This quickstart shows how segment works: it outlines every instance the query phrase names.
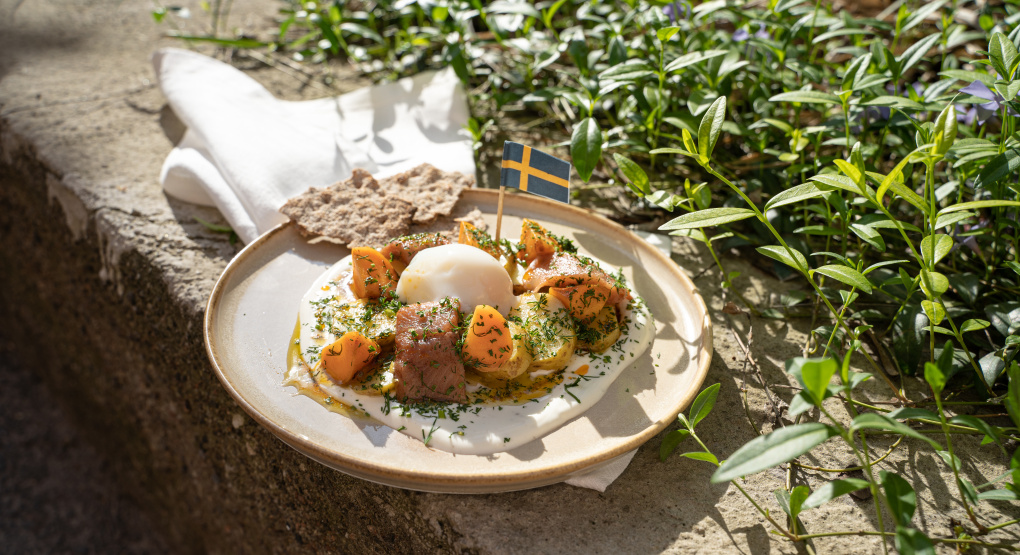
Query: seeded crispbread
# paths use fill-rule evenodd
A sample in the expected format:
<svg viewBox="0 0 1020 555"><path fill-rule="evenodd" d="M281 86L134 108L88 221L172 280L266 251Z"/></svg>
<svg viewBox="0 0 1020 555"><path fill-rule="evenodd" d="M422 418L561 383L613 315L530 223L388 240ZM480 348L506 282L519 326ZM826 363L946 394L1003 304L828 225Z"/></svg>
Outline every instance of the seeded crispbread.
<svg viewBox="0 0 1020 555"><path fill-rule="evenodd" d="M350 246L379 246L392 237L403 235L408 232L416 207L410 201L385 193L378 182L365 170L355 169L351 177L325 188L318 189L314 188L289 200L281 209L282 213L294 221L303 236L320 236L326 240Z"/></svg>
<svg viewBox="0 0 1020 555"><path fill-rule="evenodd" d="M463 190L474 186L474 177L457 172L444 172L429 164L423 164L404 172L378 181L386 192L411 201L417 208L412 221L416 224L428 224L440 216L450 215Z"/></svg>
<svg viewBox="0 0 1020 555"><path fill-rule="evenodd" d="M295 222L300 232L314 241L327 241L348 246L380 246L391 238L417 232L424 228L455 234L459 225L457 221L468 215L470 208L459 206L457 202L463 189L473 186L474 178L455 172L443 172L428 164L423 164L411 170L377 181L364 169L356 169L350 178L321 189L311 188L306 192L287 201L280 211ZM479 220L480 213L470 213L468 221Z"/></svg>

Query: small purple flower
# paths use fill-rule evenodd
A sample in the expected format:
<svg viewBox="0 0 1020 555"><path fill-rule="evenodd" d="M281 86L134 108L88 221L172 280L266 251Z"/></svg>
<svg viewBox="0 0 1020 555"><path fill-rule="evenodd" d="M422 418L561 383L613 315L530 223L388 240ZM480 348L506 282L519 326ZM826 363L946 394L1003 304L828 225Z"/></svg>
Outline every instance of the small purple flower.
<svg viewBox="0 0 1020 555"><path fill-rule="evenodd" d="M969 126L974 122L977 117L977 109L972 106L968 108L962 104L956 104L957 121L966 125Z"/></svg>
<svg viewBox="0 0 1020 555"><path fill-rule="evenodd" d="M742 28L735 31L732 35L732 39L736 42L743 42L749 39L751 35L746 29Z"/></svg>
<svg viewBox="0 0 1020 555"><path fill-rule="evenodd" d="M967 112L969 117L972 110L979 124L979 125L996 115L1002 108L1005 102L1002 96L988 88L985 84L980 81L975 81L959 91L987 101L986 103L973 105ZM1010 107L1009 111L1012 115L1016 115L1014 111ZM971 118L971 122L975 118Z"/></svg>
<svg viewBox="0 0 1020 555"><path fill-rule="evenodd" d="M766 29L764 25L759 25L759 30L753 35L759 39L766 40L771 39L771 33Z"/></svg>
<svg viewBox="0 0 1020 555"><path fill-rule="evenodd" d="M674 2L667 5L662 8L664 15L670 18L671 25L676 25L678 17L682 14L685 19L690 19L691 15L691 7L685 2Z"/></svg>

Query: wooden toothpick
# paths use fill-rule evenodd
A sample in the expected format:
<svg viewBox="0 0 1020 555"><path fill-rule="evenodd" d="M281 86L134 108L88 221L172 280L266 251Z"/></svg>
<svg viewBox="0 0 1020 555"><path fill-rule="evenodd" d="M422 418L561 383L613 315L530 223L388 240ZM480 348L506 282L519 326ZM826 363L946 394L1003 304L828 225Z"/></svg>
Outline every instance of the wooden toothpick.
<svg viewBox="0 0 1020 555"><path fill-rule="evenodd" d="M501 222L503 210L503 203L505 191L505 186L501 185L499 189L498 205L497 210L497 216L495 236L495 241L498 246L500 242L501 226Z"/></svg>

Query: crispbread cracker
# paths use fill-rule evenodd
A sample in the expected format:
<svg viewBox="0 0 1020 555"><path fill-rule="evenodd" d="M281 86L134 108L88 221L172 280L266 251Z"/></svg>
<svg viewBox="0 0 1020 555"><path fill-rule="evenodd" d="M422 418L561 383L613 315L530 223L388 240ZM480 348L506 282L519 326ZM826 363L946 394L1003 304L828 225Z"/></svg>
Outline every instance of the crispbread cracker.
<svg viewBox="0 0 1020 555"><path fill-rule="evenodd" d="M375 179L364 169L355 169L350 178L321 189L313 188L291 199L281 208L281 212L295 222L301 234L317 241L326 241L349 246L380 246L392 238L416 232L423 228L456 233L458 224L454 219L464 215L471 209L456 205L462 190L473 185L475 178L456 172L443 172L428 164L423 164L409 171L380 180ZM476 220L480 214L471 214Z"/></svg>
<svg viewBox="0 0 1020 555"><path fill-rule="evenodd" d="M379 180L379 184L386 192L411 201L417 208L413 218L414 224L428 224L440 216L448 216L452 211L463 190L474 186L474 177L457 172L444 172L428 164L422 164L406 172Z"/></svg>
<svg viewBox="0 0 1020 555"><path fill-rule="evenodd" d="M280 211L295 222L303 236L322 236L331 241L351 246L375 246L383 244L391 237L403 235L408 232L415 206L409 201L383 192L378 182L366 171L357 168L349 179L321 189L312 189L289 200Z"/></svg>

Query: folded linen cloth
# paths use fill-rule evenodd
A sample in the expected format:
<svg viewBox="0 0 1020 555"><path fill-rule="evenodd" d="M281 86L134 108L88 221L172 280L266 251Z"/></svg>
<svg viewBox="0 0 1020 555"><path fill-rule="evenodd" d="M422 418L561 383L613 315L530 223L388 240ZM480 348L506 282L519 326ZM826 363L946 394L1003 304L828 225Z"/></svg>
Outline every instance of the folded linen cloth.
<svg viewBox="0 0 1020 555"><path fill-rule="evenodd" d="M172 110L188 128L179 144L172 149L161 170L160 181L167 194L187 202L217 207L245 243L287 220L278 210L288 199L312 187L323 187L350 176L355 168L364 168L378 178L402 172L426 162L443 170L475 175L472 139L464 128L469 117L465 93L452 69L424 73L388 84L365 88L336 97L307 101L280 101L255 80L229 65L194 52L166 47L151 56L158 82ZM590 473L566 480L567 484L603 491L625 470L636 451L627 453Z"/></svg>
<svg viewBox="0 0 1020 555"><path fill-rule="evenodd" d="M427 162L443 170L475 175L471 136L464 128L469 117L465 93L452 69L425 73L384 85L366 88L336 97L307 101L285 101L277 99L258 82L233 67L203 55L180 49L167 48L157 51L152 58L158 82L173 111L188 128L184 136L165 161L160 178L166 193L184 201L218 207L241 239L247 243L286 219L278 210L287 199L312 187L321 187L349 177L354 168L362 167L377 177L387 177Z"/></svg>

